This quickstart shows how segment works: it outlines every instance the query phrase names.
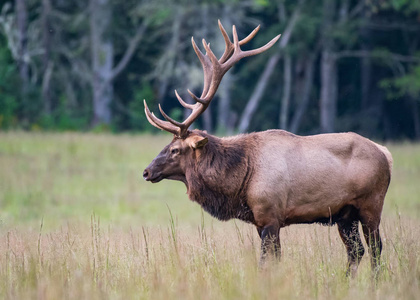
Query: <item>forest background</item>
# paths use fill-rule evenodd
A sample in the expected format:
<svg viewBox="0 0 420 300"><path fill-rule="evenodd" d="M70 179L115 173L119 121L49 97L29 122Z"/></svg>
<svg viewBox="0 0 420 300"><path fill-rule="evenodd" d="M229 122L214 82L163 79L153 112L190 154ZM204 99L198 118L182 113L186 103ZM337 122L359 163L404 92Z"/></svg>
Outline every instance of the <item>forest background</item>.
<svg viewBox="0 0 420 300"><path fill-rule="evenodd" d="M158 102L174 118L181 120L185 113L175 98L174 89L185 99L189 99L187 88L199 94L203 83L201 66L190 44L191 35L198 41L204 37L218 56L225 46L216 22L219 18L230 34L232 24L236 25L241 39L260 23L262 28L256 38L244 49L259 47L281 32L281 40L265 54L243 60L225 76L214 102L195 126L213 133L223 134L280 128L299 134L311 134L336 131L354 131L375 139L386 140L420 140L420 0L322 0L277 1L259 0L176 1L162 0L121 1L117 0L0 0L0 129L46 130L63 131L155 131L144 116L143 99L147 99L150 107L156 112Z"/></svg>

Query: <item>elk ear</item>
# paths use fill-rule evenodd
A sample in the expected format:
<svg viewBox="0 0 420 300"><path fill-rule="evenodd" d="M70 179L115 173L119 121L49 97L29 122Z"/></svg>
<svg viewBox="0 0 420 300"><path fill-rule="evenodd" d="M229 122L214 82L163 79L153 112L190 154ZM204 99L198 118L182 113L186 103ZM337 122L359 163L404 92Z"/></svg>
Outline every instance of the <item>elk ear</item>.
<svg viewBox="0 0 420 300"><path fill-rule="evenodd" d="M194 149L198 149L203 147L207 144L208 140L208 138L207 137L203 137L199 135L195 135L191 137L189 142L190 146Z"/></svg>

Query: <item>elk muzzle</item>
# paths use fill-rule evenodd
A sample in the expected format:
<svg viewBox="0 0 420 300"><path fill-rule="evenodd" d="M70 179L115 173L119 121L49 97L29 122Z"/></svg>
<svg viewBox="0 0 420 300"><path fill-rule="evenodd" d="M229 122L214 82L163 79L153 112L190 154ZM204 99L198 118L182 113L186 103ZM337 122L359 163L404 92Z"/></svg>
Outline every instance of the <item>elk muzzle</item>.
<svg viewBox="0 0 420 300"><path fill-rule="evenodd" d="M147 181L151 180L150 179L150 171L147 169L146 168L143 172L143 178Z"/></svg>
<svg viewBox="0 0 420 300"><path fill-rule="evenodd" d="M154 172L150 166L143 171L143 178L147 181L149 181L153 183L156 183L162 180L164 177L162 174L162 172Z"/></svg>

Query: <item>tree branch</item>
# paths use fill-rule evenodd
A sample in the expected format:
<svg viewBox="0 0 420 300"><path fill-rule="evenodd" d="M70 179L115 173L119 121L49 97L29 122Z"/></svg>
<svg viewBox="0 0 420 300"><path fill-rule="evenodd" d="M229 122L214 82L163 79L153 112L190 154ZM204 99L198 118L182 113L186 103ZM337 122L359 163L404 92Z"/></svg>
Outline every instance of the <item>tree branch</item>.
<svg viewBox="0 0 420 300"><path fill-rule="evenodd" d="M259 102L263 95L269 79L274 71L276 65L280 58L280 54L277 53L271 57L267 63L263 72L258 81L257 85L254 90L242 114L238 128L239 133L247 132L252 116L256 110Z"/></svg>
<svg viewBox="0 0 420 300"><path fill-rule="evenodd" d="M394 53L385 52L383 53L378 53L374 51L357 50L351 51L353 50L347 50L349 51L344 51L336 52L335 55L335 59L354 57L360 58L365 57L377 58L386 59L391 59L400 62L416 63L420 63L420 57L412 56L407 56Z"/></svg>
<svg viewBox="0 0 420 300"><path fill-rule="evenodd" d="M257 84L242 114L240 119L240 123L238 127L239 132L247 132L252 116L256 110L259 102L263 95L266 87L271 76L275 69L275 67L280 59L281 56L279 52L271 57L267 63L263 72L259 79ZM280 50L284 49L288 44L291 34L300 15L300 11L305 0L300 0L298 5L293 14L281 38L279 45Z"/></svg>
<svg viewBox="0 0 420 300"><path fill-rule="evenodd" d="M134 37L130 40L129 45L123 56L119 62L112 71L109 80L111 81L121 73L125 68L131 59L139 43L143 36L148 24L146 21L143 21L141 25L138 28Z"/></svg>
<svg viewBox="0 0 420 300"><path fill-rule="evenodd" d="M291 34L299 17L300 17L300 11L302 6L305 1L304 0L300 0L299 3L298 7L295 10L286 28L281 37L279 45L279 49L284 49L287 45L290 39Z"/></svg>
<svg viewBox="0 0 420 300"><path fill-rule="evenodd" d="M56 47L56 51L64 56L70 63L72 71L78 76L83 79L87 82L91 83L93 79L93 73L91 69L82 58L79 58L68 49L62 46Z"/></svg>
<svg viewBox="0 0 420 300"><path fill-rule="evenodd" d="M358 14L364 10L365 6L365 1L361 1L349 12L348 16L350 19L354 17Z"/></svg>

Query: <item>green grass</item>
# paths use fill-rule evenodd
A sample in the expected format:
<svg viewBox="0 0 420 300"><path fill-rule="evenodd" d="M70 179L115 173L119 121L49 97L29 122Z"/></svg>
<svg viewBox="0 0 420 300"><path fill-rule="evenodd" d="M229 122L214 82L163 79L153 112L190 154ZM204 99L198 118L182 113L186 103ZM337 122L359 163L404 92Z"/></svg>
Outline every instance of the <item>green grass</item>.
<svg viewBox="0 0 420 300"><path fill-rule="evenodd" d="M156 137L98 135L66 134L44 134L4 133L0 137L0 187L1 207L0 218L4 224L17 224L37 222L43 217L47 226L51 223L55 226L62 222L78 220L84 221L90 218L91 213L95 213L103 219L118 225L139 224L161 224L168 219L167 203L177 216L187 222L199 220L199 215L195 216L191 213L193 209L199 213L199 207L185 200L185 186L177 182L155 185L145 182L142 177L143 170L171 137L166 136Z"/></svg>
<svg viewBox="0 0 420 300"><path fill-rule="evenodd" d="M196 204L188 200L185 186L180 182L164 181L155 185L142 180L142 171L171 138L170 136L83 134L78 133L52 134L0 133L0 299L229 299L265 299L274 298L297 299L416 299L420 291L420 144L387 145L395 158L392 183L386 199L381 227L384 244L382 272L377 281L372 280L368 255L362 260L357 277L351 281L344 276L346 259L345 250L335 228L316 225L297 225L281 229L282 259L280 263L270 262L263 271L258 269L259 239L254 228L239 221L220 222L210 217Z"/></svg>
<svg viewBox="0 0 420 300"><path fill-rule="evenodd" d="M397 211L414 218L420 220L420 144L403 144L401 145L389 145L389 149L393 155L394 163L392 182L388 192L385 204L385 213L390 214L394 213Z"/></svg>

